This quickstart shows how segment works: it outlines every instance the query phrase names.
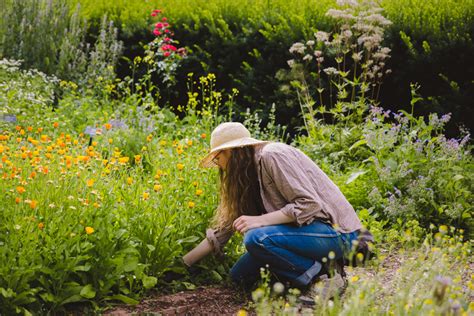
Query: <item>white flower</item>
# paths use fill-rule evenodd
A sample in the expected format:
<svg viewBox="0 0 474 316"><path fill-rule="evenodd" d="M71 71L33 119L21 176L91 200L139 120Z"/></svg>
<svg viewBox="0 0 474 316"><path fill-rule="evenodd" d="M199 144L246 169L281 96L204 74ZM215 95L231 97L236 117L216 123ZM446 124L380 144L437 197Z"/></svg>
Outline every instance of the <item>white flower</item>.
<svg viewBox="0 0 474 316"><path fill-rule="evenodd" d="M303 60L307 61L311 61L313 57L310 55L308 54L304 56L303 59Z"/></svg>
<svg viewBox="0 0 474 316"><path fill-rule="evenodd" d="M295 53L304 54L306 48L304 44L300 42L297 42L293 44L289 50L290 53Z"/></svg>
<svg viewBox="0 0 474 316"><path fill-rule="evenodd" d="M334 75L339 73L337 69L333 67L329 67L322 70L328 75Z"/></svg>
<svg viewBox="0 0 474 316"><path fill-rule="evenodd" d="M329 38L329 34L327 32L319 31L314 34L314 37L315 35L317 41L320 42L324 42L328 40Z"/></svg>
<svg viewBox="0 0 474 316"><path fill-rule="evenodd" d="M293 67L295 64L295 60L293 59L289 60L287 62L290 68L294 68Z"/></svg>

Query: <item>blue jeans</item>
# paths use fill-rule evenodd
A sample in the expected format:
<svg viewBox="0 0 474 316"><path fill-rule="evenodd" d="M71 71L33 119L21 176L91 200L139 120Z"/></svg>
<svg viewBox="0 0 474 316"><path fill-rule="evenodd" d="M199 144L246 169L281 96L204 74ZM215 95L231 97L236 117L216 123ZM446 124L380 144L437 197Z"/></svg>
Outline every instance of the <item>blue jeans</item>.
<svg viewBox="0 0 474 316"><path fill-rule="evenodd" d="M335 260L342 258L346 252L350 252L352 240L357 239L358 233L354 232L345 234L336 232L331 225L318 221L299 227L293 224L283 224L251 229L244 234L244 244L248 252L241 256L231 269L230 273L233 281L248 287L260 278L260 269L268 264L270 270L280 281L289 282L292 286L301 287L307 286L323 270L323 258L328 258L330 251L334 252Z"/></svg>

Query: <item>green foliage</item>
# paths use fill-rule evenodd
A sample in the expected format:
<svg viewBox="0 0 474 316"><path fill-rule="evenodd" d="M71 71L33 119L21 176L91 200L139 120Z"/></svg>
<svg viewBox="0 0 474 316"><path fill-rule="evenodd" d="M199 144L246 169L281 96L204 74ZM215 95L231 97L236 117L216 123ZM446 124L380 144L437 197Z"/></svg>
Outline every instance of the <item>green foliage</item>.
<svg viewBox="0 0 474 316"><path fill-rule="evenodd" d="M80 5L72 6L65 0L30 0L26 1L12 0L7 0L1 15L3 26L0 30L0 55L15 59L23 60L23 67L34 68L51 75L53 74L62 79L74 81L82 86L94 87L98 90L104 87L103 82L115 80L115 66L122 52L122 43L117 40L118 32L112 21L105 16L101 16L97 34L93 35L94 40L87 39L93 43L86 43L86 37L89 37L86 21L80 15Z"/></svg>

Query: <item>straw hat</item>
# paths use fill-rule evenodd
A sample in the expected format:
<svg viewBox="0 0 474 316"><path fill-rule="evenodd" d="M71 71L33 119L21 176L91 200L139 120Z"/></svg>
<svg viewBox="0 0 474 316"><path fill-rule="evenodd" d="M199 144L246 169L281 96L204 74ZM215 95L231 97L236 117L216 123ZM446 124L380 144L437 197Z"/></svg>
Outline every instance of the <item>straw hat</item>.
<svg viewBox="0 0 474 316"><path fill-rule="evenodd" d="M200 163L200 167L215 167L217 166L212 160L221 150L260 144L267 143L269 141L263 141L252 138L249 131L245 127L243 124L236 122L225 122L216 127L211 134L210 143L211 146L209 154L203 158Z"/></svg>

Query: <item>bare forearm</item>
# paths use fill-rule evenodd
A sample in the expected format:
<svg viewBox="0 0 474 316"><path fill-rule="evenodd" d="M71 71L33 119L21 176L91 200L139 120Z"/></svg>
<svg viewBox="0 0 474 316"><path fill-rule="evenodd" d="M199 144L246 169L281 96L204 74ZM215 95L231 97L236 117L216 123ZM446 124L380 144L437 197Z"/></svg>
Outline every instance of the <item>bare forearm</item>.
<svg viewBox="0 0 474 316"><path fill-rule="evenodd" d="M291 217L284 214L283 212L279 211L274 211L276 212L272 212L265 214L261 215L261 218L263 222L263 226L277 225L279 224L290 223L295 221L295 219Z"/></svg>

